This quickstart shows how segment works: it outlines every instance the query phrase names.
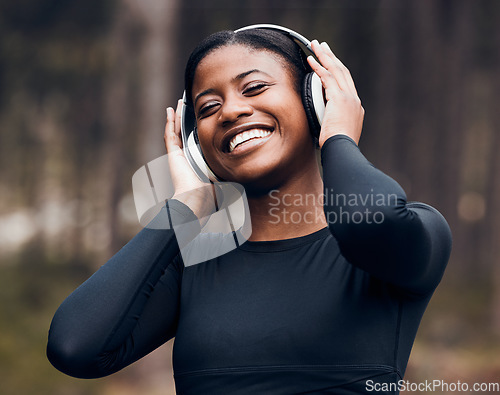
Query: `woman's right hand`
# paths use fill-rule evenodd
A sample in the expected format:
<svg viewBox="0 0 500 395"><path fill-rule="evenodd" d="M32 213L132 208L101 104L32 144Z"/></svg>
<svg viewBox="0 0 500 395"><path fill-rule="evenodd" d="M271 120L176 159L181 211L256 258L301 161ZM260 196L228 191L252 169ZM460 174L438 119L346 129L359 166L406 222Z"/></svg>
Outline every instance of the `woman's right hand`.
<svg viewBox="0 0 500 395"><path fill-rule="evenodd" d="M171 107L167 107L167 119L164 136L171 176L175 191L172 199L175 199L187 205L199 219L209 216L215 211L215 197L213 184L201 181L191 168L184 154L181 136L181 115L183 103L181 98L178 102L176 110Z"/></svg>

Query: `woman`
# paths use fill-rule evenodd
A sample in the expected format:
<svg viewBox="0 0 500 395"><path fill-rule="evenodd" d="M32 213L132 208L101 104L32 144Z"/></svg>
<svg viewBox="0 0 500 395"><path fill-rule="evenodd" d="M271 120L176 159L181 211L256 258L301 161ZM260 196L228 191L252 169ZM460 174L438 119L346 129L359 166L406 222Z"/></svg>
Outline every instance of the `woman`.
<svg viewBox="0 0 500 395"><path fill-rule="evenodd" d="M420 203L408 203L403 190L395 181L372 166L357 149L364 113L350 74L325 43L311 43L317 59L307 58L308 65L321 78L327 103L319 137L314 135L305 113L300 94L302 80L308 70L295 43L277 31L257 30L222 32L210 36L193 51L186 69L186 97L195 114L199 142L208 165L220 179L242 183L248 197L252 226L250 240L227 254L196 265L184 266L173 230L144 229L95 274L67 298L56 313L49 334L48 357L56 367L69 375L85 378L100 377L120 370L175 336L173 359L177 393L214 394L226 393L275 394L316 393L357 394L366 392L399 393L398 381L402 379L419 322L433 292L441 278L450 253L451 237L447 223L435 209ZM176 193L155 220L167 220L173 225L193 222L210 214L209 188L192 171L181 149L179 104L176 112L168 108L165 141ZM323 180L316 159L317 145L322 153Z"/></svg>

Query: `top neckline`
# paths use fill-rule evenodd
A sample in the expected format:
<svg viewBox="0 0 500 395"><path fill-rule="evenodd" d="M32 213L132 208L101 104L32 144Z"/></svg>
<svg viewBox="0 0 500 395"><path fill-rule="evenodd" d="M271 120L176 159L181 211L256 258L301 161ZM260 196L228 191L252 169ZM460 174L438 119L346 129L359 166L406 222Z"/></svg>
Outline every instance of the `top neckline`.
<svg viewBox="0 0 500 395"><path fill-rule="evenodd" d="M282 251L287 250L298 247L305 244L308 244L331 235L330 230L326 227L307 235L294 238L278 240L264 241L246 241L237 248L245 251L257 252Z"/></svg>

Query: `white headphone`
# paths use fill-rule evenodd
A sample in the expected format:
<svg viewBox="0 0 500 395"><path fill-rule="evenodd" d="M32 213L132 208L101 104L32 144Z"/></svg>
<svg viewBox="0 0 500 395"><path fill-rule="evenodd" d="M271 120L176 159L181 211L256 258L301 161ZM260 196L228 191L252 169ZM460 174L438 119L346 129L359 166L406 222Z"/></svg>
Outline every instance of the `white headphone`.
<svg viewBox="0 0 500 395"><path fill-rule="evenodd" d="M188 107L186 97L186 93L184 90L183 97L183 106L181 116L181 134L184 152L190 166L202 181L221 181L210 168L206 162L197 137L195 116L193 109ZM318 75L311 70L304 78L302 85L302 99L312 134L316 137L318 137L325 109L325 104L322 84ZM312 50L310 41L306 38L293 30L277 25L269 24L257 24L240 28L234 31L235 33L253 29L268 29L278 31L288 36L297 43L306 56L308 54L314 55Z"/></svg>

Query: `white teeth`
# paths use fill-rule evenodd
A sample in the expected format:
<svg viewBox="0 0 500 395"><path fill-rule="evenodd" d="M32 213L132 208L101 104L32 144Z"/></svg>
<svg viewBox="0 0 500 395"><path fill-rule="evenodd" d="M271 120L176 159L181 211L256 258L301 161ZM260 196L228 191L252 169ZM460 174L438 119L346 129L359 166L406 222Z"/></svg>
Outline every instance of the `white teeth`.
<svg viewBox="0 0 500 395"><path fill-rule="evenodd" d="M258 129L251 129L238 134L232 138L229 144L229 152L232 152L236 146L249 140L255 138L261 138L269 136L272 132L270 130Z"/></svg>

